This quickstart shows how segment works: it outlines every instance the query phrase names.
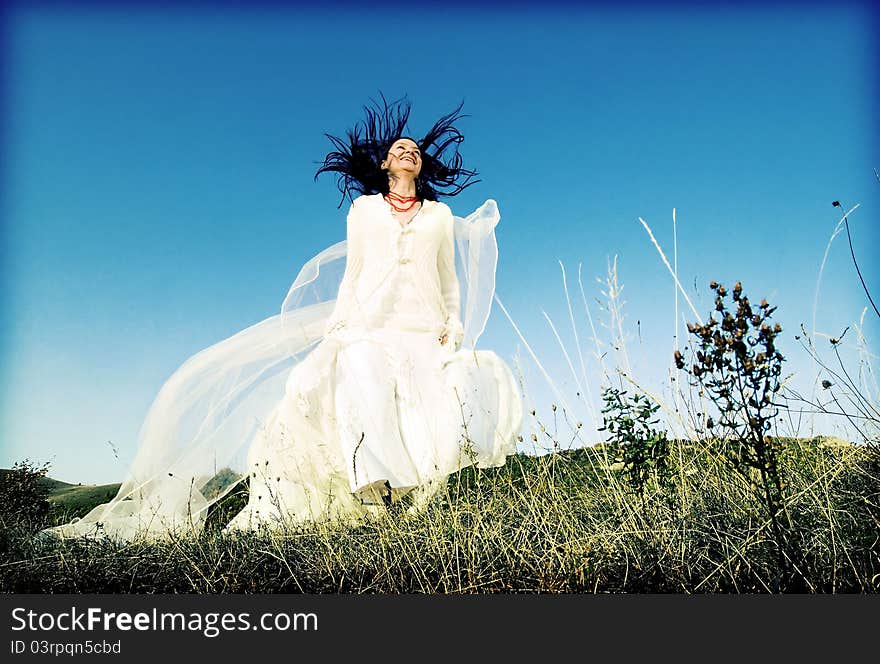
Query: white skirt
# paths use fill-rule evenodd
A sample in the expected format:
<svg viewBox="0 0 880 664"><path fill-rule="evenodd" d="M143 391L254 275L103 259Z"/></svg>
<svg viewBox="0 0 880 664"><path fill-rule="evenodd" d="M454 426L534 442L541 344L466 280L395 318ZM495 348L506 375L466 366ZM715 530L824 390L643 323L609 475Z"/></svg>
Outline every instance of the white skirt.
<svg viewBox="0 0 880 664"><path fill-rule="evenodd" d="M435 333L380 328L329 335L290 371L284 396L267 420L248 453L249 504L227 525L226 530L251 529L262 523L359 517L371 512L383 490L394 500L416 488L437 490L449 474L472 464L482 468L504 465L507 456L515 453L517 435L522 423L521 399L510 367L490 350L453 350L440 344Z"/></svg>

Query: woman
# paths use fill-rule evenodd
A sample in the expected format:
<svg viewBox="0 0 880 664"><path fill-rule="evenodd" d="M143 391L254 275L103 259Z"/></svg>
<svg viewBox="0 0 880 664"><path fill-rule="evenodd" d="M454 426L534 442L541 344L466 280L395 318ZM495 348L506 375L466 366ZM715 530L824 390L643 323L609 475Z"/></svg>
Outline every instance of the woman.
<svg viewBox="0 0 880 664"><path fill-rule="evenodd" d="M521 401L510 369L493 351L471 350L485 325L494 291L496 207L491 199L466 219L456 218L437 195L455 195L471 184L475 172L463 169L457 147L463 138L454 126L461 107L438 121L420 142L404 135L410 105L399 102L367 110L367 120L348 133L348 144L330 135L335 147L316 174L336 171L341 192L353 200L347 216L347 240L322 251L302 268L279 314L195 355L173 375L159 393L143 426L137 457L116 498L77 521L47 531L63 536L162 537L172 532L201 530L209 507L246 476L249 481L249 504L225 527L227 531L333 518L360 518L413 492L422 505L452 472L468 465L498 466L513 452L522 419ZM341 284L336 271L345 259Z"/></svg>

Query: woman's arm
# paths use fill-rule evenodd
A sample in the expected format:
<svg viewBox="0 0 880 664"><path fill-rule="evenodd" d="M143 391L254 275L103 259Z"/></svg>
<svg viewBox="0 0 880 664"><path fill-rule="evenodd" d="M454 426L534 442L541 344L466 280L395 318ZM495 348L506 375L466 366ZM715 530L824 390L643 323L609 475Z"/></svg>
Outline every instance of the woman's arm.
<svg viewBox="0 0 880 664"><path fill-rule="evenodd" d="M451 348L457 351L462 343L464 332L460 316L460 287L455 268L454 221L451 211L446 208L448 214L444 224L444 235L438 255L438 268L442 297L447 313L444 330L447 336L446 345L451 344Z"/></svg>
<svg viewBox="0 0 880 664"><path fill-rule="evenodd" d="M362 255L359 228L357 222L358 213L357 200L350 206L346 221L346 237L347 243L346 264L333 312L328 320L325 329L325 336L344 327L351 313L354 299L354 288L362 266Z"/></svg>

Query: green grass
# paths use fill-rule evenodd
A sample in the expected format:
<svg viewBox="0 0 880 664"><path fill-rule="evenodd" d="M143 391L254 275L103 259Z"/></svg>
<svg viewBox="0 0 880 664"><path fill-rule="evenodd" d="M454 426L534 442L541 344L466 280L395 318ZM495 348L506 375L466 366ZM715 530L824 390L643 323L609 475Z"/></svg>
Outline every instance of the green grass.
<svg viewBox="0 0 880 664"><path fill-rule="evenodd" d="M791 526L786 531L795 577L783 579L768 522L750 486L723 462L718 442L673 443L674 484L667 492L650 488L644 502L630 492L603 445L539 457L516 455L503 468L479 471L470 468L452 477L445 491L423 510L411 513L402 506L354 526L338 524L292 525L280 530L222 536L218 530L244 504L246 486L214 507L203 534L159 543L57 542L32 538L35 527L6 522L0 530L0 592L106 593L399 593L736 592L876 592L880 586L880 458L876 447L819 440L787 439L781 457Z"/></svg>
<svg viewBox="0 0 880 664"><path fill-rule="evenodd" d="M82 516L90 511L96 505L107 502L118 493L120 483L103 485L72 485L60 486L52 490L48 498L53 507L73 517Z"/></svg>

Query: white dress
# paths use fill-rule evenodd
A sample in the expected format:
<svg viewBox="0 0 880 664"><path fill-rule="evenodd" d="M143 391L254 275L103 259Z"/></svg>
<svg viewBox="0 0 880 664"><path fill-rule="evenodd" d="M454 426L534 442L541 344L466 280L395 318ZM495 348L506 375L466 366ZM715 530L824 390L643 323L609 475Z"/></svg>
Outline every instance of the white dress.
<svg viewBox="0 0 880 664"><path fill-rule="evenodd" d="M454 265L452 215L445 204L428 201L406 226L401 226L379 194L357 198L348 216L348 265L323 341L289 374L284 395L248 455L250 502L226 528L230 530L290 519L297 521L363 515L375 506L380 488L388 486L394 499L418 487L422 498L437 490L448 475L468 465L499 466L514 452L522 417L520 397L510 368L492 351L457 350L463 336L458 282ZM445 332L448 338L444 346L439 342Z"/></svg>
<svg viewBox="0 0 880 664"><path fill-rule="evenodd" d="M79 519L44 531L48 536L128 539L156 539L203 530L209 509L248 476L249 504L226 525L227 530L249 529L286 520L300 522L339 517L358 518L382 507L376 492L389 489L395 499L417 488L416 498L429 498L450 474L468 465L500 466L513 451L522 422L522 399L509 367L492 351L474 349L488 318L494 292L497 251L494 229L500 217L491 198L466 218L455 217L444 203L427 201L406 228L401 226L380 194L356 198L348 212L346 240L326 248L302 266L278 315L271 316L190 357L162 386L141 427L136 455L116 496Z"/></svg>

